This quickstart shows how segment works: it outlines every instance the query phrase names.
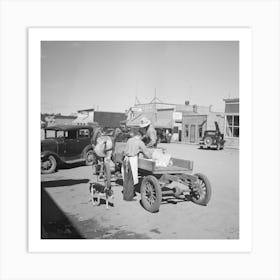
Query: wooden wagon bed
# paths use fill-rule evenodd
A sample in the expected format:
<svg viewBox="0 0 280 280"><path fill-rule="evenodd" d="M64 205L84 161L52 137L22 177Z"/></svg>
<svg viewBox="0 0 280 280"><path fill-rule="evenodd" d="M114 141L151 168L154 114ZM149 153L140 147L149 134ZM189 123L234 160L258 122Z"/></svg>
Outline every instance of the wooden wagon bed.
<svg viewBox="0 0 280 280"><path fill-rule="evenodd" d="M177 159L175 158L171 158L173 165L165 167L157 166L156 165L155 161L149 159L139 158L138 161L138 169L143 170L141 171L148 172L154 174L181 174L190 173L193 169L193 162L188 160Z"/></svg>

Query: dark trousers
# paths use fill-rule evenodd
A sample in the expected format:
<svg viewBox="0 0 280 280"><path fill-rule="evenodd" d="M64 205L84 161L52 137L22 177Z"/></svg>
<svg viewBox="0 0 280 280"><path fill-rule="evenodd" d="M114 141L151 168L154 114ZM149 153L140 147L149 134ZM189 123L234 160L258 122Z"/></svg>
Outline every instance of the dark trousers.
<svg viewBox="0 0 280 280"><path fill-rule="evenodd" d="M133 200L134 194L134 183L131 169L130 162L128 161L124 161L123 164L124 170L124 174L123 191L123 199L127 201L129 201Z"/></svg>

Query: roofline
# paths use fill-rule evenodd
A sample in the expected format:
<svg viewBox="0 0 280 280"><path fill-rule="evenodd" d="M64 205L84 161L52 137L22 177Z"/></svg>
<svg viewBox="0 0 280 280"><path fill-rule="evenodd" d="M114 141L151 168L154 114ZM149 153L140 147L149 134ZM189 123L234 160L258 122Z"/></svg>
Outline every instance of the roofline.
<svg viewBox="0 0 280 280"><path fill-rule="evenodd" d="M239 98L225 98L227 99L223 99L223 101L228 102L239 102Z"/></svg>
<svg viewBox="0 0 280 280"><path fill-rule="evenodd" d="M67 116L61 115L58 115L54 116L55 119L60 118L64 118L75 119L78 117L76 116Z"/></svg>
<svg viewBox="0 0 280 280"><path fill-rule="evenodd" d="M153 103L149 102L151 103L142 103L136 104L132 107L137 107L137 105L152 105L156 104L167 105L172 105L176 106L177 105L181 105L179 104L166 103L162 102L151 102Z"/></svg>
<svg viewBox="0 0 280 280"><path fill-rule="evenodd" d="M92 109L88 109L80 110L77 111L78 113L83 112L87 111L85 112L95 111L93 108Z"/></svg>
<svg viewBox="0 0 280 280"><path fill-rule="evenodd" d="M47 130L64 130L62 131L67 130L73 130L78 129L89 128L93 128L93 126L87 125L60 125L62 126L54 125L56 126L51 126L44 128Z"/></svg>
<svg viewBox="0 0 280 280"><path fill-rule="evenodd" d="M118 112L104 111L95 111L97 114L98 112L105 113L115 113L127 115L126 114L125 112Z"/></svg>

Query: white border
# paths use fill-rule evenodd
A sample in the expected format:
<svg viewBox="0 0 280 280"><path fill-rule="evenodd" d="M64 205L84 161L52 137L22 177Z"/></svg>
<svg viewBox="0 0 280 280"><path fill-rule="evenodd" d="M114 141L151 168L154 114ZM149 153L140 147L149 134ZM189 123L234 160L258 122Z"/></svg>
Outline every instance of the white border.
<svg viewBox="0 0 280 280"><path fill-rule="evenodd" d="M251 43L251 30L247 28L166 28L29 28L28 37L28 67L29 115L28 142L29 166L28 174L29 180L29 200L28 248L30 252L158 252L251 252L252 242L252 150L252 92L251 86L252 82L251 63L252 54ZM40 79L40 42L45 40L74 41L100 40L133 41L143 40L150 41L166 40L170 41L174 40L179 41L235 40L239 41L240 61L240 80L240 112L242 123L240 130L240 183L239 187L240 195L240 236L239 240L44 240L40 239L41 226L40 221L40 132L40 94L41 90Z"/></svg>

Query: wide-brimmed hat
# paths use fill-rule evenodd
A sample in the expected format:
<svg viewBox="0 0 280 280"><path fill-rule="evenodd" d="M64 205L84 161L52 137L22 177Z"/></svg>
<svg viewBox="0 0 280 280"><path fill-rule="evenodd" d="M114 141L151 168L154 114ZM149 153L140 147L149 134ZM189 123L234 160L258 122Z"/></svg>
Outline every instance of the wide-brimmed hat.
<svg viewBox="0 0 280 280"><path fill-rule="evenodd" d="M149 126L151 123L151 121L145 117L143 117L140 121L140 126L139 124L140 128L143 128Z"/></svg>

